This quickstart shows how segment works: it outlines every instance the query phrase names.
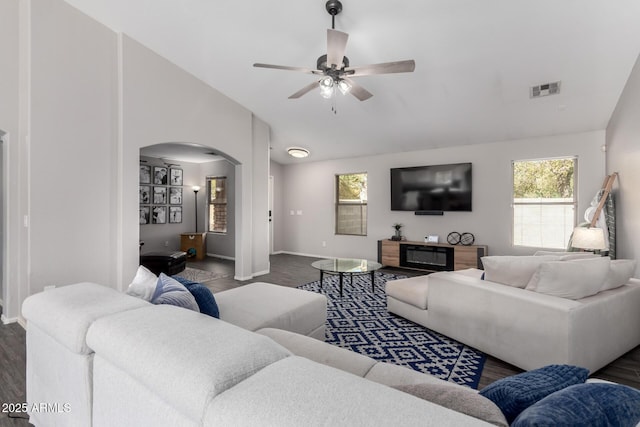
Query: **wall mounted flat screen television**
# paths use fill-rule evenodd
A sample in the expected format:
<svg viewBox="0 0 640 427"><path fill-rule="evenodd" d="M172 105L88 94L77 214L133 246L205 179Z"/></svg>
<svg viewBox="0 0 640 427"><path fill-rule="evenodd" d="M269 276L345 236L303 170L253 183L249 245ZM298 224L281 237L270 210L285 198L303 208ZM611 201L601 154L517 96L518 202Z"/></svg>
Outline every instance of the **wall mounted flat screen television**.
<svg viewBox="0 0 640 427"><path fill-rule="evenodd" d="M396 168L390 169L391 181L391 210L400 211L472 211L472 163L467 163L437 165L414 167Z"/></svg>

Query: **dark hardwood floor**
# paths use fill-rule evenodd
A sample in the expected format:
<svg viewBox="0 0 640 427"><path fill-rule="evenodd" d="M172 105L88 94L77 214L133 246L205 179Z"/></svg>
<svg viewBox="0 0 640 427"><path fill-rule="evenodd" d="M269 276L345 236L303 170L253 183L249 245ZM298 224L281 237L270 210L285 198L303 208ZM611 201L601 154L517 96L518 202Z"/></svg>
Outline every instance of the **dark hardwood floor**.
<svg viewBox="0 0 640 427"><path fill-rule="evenodd" d="M216 272L220 277L204 283L215 292L217 292L255 282L268 282L293 287L319 279L319 272L309 265L317 258L283 254L270 256L271 272L247 281L234 281L234 263L231 261L208 257L204 260L189 262L189 267ZM25 403L25 331L18 323L0 326L0 403ZM640 345L594 374L592 376L631 386L640 390ZM480 389L498 379L521 372L522 370L488 355L479 385ZM26 419L10 419L7 413L0 412L0 427L30 426ZM381 269L382 272L412 276L422 274L416 271L395 269Z"/></svg>

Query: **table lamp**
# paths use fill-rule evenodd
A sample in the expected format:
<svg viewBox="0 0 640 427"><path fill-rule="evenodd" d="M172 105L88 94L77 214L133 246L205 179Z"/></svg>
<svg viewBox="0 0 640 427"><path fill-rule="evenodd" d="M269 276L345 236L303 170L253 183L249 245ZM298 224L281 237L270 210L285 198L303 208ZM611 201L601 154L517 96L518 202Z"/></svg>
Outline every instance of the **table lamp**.
<svg viewBox="0 0 640 427"><path fill-rule="evenodd" d="M603 229L594 227L578 227L574 229L571 244L571 246L576 248L594 252L606 249L606 243Z"/></svg>

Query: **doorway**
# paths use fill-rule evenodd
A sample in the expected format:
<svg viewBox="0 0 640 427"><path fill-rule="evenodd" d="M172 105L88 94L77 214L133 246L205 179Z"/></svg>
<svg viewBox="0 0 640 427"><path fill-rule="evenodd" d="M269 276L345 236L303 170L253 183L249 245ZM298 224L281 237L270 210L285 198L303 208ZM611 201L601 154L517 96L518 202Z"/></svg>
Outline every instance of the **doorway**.
<svg viewBox="0 0 640 427"><path fill-rule="evenodd" d="M5 207L5 182L9 182L5 178L5 171L6 171L4 163L5 153L5 133L0 129L0 225L0 232L2 240L2 244L0 246L0 304L4 308L4 301L7 300L5 292L6 285L5 274L5 255L7 252L7 238L6 240L7 233L7 229L5 221L6 216Z"/></svg>

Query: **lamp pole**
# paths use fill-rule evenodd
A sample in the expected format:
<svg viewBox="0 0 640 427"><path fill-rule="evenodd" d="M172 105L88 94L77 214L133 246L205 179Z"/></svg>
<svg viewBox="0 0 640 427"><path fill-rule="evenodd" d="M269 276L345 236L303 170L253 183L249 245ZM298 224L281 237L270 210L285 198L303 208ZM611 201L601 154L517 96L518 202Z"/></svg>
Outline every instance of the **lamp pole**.
<svg viewBox="0 0 640 427"><path fill-rule="evenodd" d="M193 186L192 188L194 192L195 210L195 231L197 234L198 230L198 219L197 200L197 194L200 189L200 187L198 186Z"/></svg>

